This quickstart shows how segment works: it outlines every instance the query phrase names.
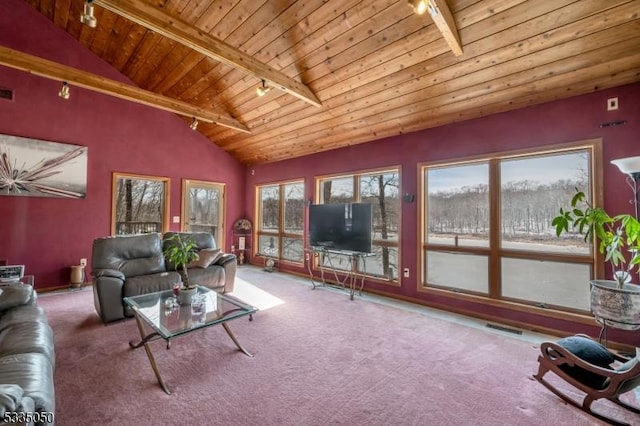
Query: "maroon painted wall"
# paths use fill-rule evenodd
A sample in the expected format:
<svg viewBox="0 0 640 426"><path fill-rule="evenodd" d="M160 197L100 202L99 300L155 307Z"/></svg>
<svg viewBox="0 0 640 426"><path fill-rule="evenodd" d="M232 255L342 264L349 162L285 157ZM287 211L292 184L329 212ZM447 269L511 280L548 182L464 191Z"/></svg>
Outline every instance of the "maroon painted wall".
<svg viewBox="0 0 640 426"><path fill-rule="evenodd" d="M609 161L616 158L640 155L640 83L630 85L458 123L296 159L252 167L247 175L245 200L248 213L253 221L255 185L291 179L305 178L308 201L313 199L315 176L399 165L401 169L401 193L417 194L418 189L418 162L452 159L532 147L539 147L594 138L603 138L605 201L605 208L614 213L633 213L631 192L625 183L623 175ZM419 269L417 248L419 240L419 203L402 203L401 258L399 269L410 268L411 278L403 280L400 288L373 282L367 284L367 288L412 299L440 303L460 309L572 332L585 331L584 326L572 324L507 309L494 308L453 299L419 293L417 282ZM609 97L619 97L620 110L608 112L606 106ZM620 341L632 340L640 344L640 335L622 335L609 333ZM599 124L626 119L627 124L616 127L601 128ZM305 273L305 269L281 264L281 269ZM598 331L595 324L591 332Z"/></svg>
<svg viewBox="0 0 640 426"><path fill-rule="evenodd" d="M79 200L30 197L0 196L0 259L26 265L26 273L35 275L37 289L69 284L70 265L77 264L80 258L91 258L91 245L94 238L110 234L112 172L119 172L170 177L170 217L181 215L181 178L221 182L227 185L226 221L227 225L244 215L244 182L245 168L199 133L191 130L183 119L176 115L75 87L71 87L71 98L66 101L57 96L61 83L0 66L0 87L14 90L14 101L0 100L0 134L4 134L88 146L87 197ZM0 45L131 84L125 77L96 56L22 0L1 0L0 5ZM180 224L170 224L172 230L179 230ZM231 244L231 235L227 234L227 250Z"/></svg>

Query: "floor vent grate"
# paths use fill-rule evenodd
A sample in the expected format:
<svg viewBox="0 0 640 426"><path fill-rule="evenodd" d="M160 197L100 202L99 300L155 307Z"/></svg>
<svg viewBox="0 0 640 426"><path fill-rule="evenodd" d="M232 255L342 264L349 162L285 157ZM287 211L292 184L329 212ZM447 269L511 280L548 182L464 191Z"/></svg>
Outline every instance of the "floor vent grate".
<svg viewBox="0 0 640 426"><path fill-rule="evenodd" d="M487 323L486 326L488 328L494 329L511 333L519 335L522 335L522 331L520 330L515 329L507 327L494 324Z"/></svg>
<svg viewBox="0 0 640 426"><path fill-rule="evenodd" d="M8 89L0 88L0 99L14 100L13 99L13 91L10 89Z"/></svg>

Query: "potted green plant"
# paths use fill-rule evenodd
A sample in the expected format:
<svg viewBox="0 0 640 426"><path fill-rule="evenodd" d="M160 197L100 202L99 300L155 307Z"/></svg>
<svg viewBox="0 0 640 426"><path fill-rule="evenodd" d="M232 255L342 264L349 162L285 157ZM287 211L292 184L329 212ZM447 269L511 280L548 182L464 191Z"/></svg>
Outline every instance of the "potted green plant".
<svg viewBox="0 0 640 426"><path fill-rule="evenodd" d="M167 260L173 263L180 274L182 278L182 286L178 295L180 303L190 303L191 298L197 291L196 284L190 282L189 278L187 265L192 261L198 259L197 246L191 237L184 237L177 233L167 239L168 244L165 246L164 255Z"/></svg>
<svg viewBox="0 0 640 426"><path fill-rule="evenodd" d="M562 208L552 222L558 237L566 232L577 231L584 236L585 241L597 240L599 252L605 255L605 261L611 265L614 280L591 280L591 310L599 322L621 328L634 330L640 328L640 286L631 283L633 274L640 272L640 224L637 218L629 214L610 215L602 208L593 206L587 201L585 193L576 189L569 208Z"/></svg>

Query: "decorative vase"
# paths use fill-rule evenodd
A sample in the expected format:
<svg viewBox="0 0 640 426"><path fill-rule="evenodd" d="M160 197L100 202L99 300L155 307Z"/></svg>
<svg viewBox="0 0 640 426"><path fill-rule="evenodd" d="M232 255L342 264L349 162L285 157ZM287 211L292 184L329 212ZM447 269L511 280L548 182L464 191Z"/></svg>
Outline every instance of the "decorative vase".
<svg viewBox="0 0 640 426"><path fill-rule="evenodd" d="M591 285L590 299L591 310L597 321L605 326L609 326L620 329L629 330L636 330L640 329L640 286L635 284L625 283L622 288L618 288L618 282L611 280L592 280Z"/></svg>
<svg viewBox="0 0 640 426"><path fill-rule="evenodd" d="M84 273L85 266L81 265L75 265L71 266L71 270L70 281L71 286L75 288L83 286L85 277L85 271Z"/></svg>
<svg viewBox="0 0 640 426"><path fill-rule="evenodd" d="M192 288L188 289L182 288L178 296L178 300L179 304L184 305L192 304L191 303L192 299L194 295L198 292L197 288Z"/></svg>

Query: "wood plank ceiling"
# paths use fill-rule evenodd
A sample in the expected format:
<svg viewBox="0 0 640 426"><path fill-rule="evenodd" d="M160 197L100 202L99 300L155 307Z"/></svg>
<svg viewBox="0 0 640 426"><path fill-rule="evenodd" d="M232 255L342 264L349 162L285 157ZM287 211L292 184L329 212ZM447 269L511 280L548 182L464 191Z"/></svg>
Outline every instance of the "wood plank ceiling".
<svg viewBox="0 0 640 426"><path fill-rule="evenodd" d="M95 0L96 28L80 24L84 0L24 0L134 82L140 88L231 118L249 129L250 133L211 123L200 123L197 130L245 164L272 162L369 141L640 81L640 0L447 0L462 45L462 54L456 56L429 14L416 15L405 0L320 0L290 1L256 0L128 0L132 5L150 6L246 54L304 88L308 87L321 106L275 88L259 98L255 93L262 79L216 60L99 6L113 0Z"/></svg>

